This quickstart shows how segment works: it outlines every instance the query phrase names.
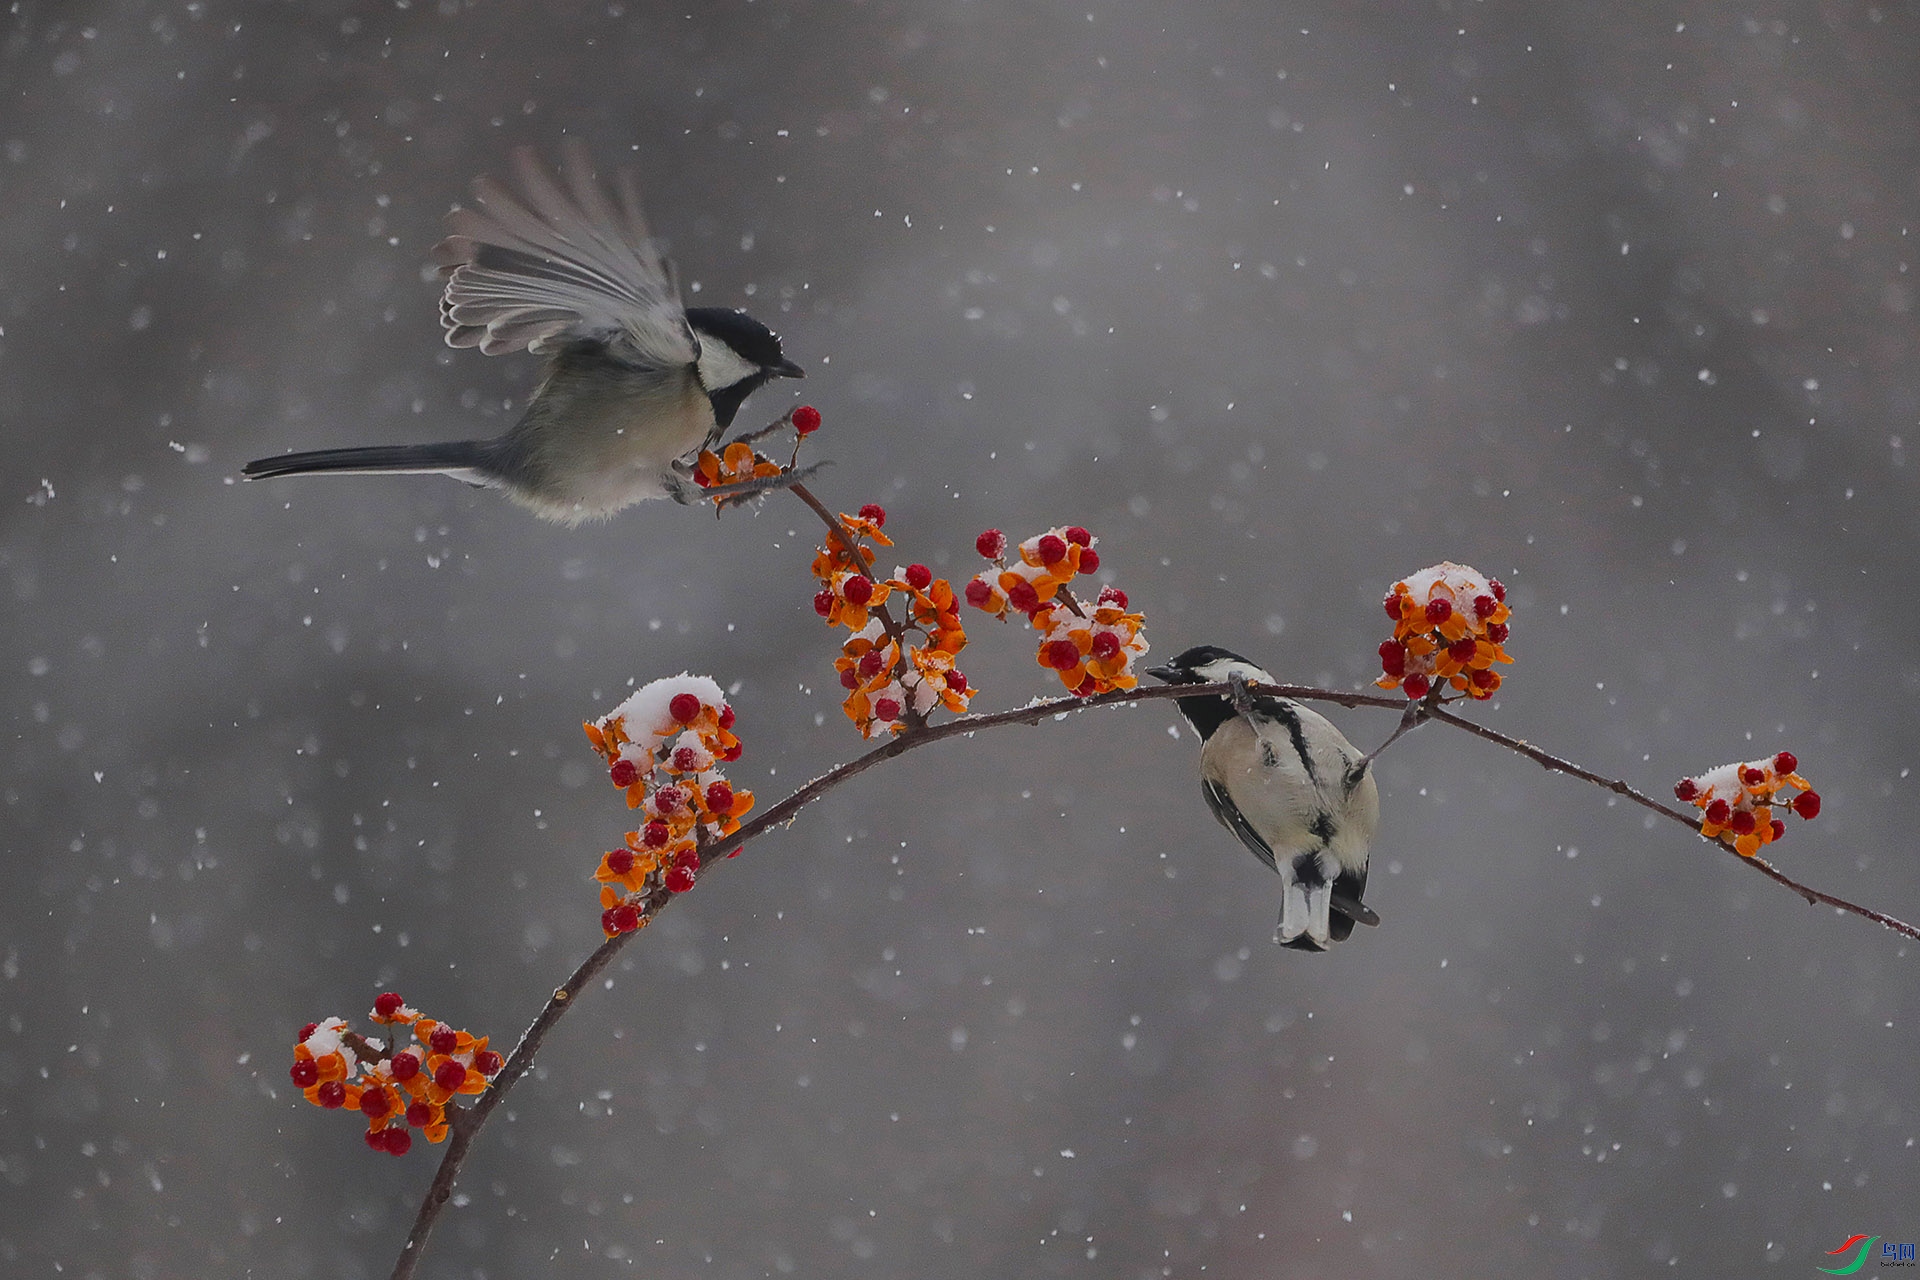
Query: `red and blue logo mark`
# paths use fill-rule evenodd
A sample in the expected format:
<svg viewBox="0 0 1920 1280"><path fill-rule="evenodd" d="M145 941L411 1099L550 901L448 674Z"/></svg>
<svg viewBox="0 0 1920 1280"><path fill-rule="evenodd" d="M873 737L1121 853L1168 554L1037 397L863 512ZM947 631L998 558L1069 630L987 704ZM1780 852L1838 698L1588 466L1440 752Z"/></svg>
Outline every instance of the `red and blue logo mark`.
<svg viewBox="0 0 1920 1280"><path fill-rule="evenodd" d="M1829 1275L1844 1276L1858 1274L1871 1258L1883 1265L1910 1267L1916 1266L1916 1247L1915 1243L1884 1241L1880 1237L1857 1234L1852 1236L1835 1249L1826 1252L1828 1256L1850 1255L1850 1260L1837 1267L1818 1267L1819 1271ZM1880 1247L1876 1253L1875 1244Z"/></svg>

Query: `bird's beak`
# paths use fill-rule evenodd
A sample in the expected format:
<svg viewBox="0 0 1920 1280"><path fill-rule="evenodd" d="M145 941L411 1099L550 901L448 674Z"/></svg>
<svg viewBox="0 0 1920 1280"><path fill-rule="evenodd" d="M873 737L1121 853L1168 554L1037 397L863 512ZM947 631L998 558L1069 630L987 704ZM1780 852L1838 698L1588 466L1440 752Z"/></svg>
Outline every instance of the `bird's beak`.
<svg viewBox="0 0 1920 1280"><path fill-rule="evenodd" d="M1147 668L1147 673L1165 683L1174 684L1183 682L1178 673L1170 664Z"/></svg>
<svg viewBox="0 0 1920 1280"><path fill-rule="evenodd" d="M782 359L780 363L768 367L768 371L772 376L799 379L804 379L806 375L803 369L790 360Z"/></svg>

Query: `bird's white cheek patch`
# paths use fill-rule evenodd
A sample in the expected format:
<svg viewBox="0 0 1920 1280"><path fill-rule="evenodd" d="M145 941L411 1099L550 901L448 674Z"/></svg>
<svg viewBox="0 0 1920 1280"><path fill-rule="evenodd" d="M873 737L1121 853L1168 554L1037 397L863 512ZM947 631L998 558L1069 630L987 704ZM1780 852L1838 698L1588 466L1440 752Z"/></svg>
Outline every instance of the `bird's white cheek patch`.
<svg viewBox="0 0 1920 1280"><path fill-rule="evenodd" d="M697 367L703 386L710 392L722 390L757 372L757 367L742 358L728 345L716 338L703 338Z"/></svg>

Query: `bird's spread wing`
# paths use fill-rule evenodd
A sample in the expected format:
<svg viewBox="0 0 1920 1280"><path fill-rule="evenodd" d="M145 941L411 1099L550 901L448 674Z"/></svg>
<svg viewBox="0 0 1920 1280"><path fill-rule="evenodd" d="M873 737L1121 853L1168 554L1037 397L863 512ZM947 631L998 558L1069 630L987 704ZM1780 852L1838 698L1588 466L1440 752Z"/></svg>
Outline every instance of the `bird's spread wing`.
<svg viewBox="0 0 1920 1280"><path fill-rule="evenodd" d="M1278 871L1274 852L1264 839L1255 831L1232 800L1223 786L1211 779L1203 779L1202 786L1206 802L1216 818L1225 826L1263 863L1271 870Z"/></svg>
<svg viewBox="0 0 1920 1280"><path fill-rule="evenodd" d="M447 276L441 312L449 346L477 346L489 356L524 349L539 353L561 338L620 341L643 362L669 369L691 364L699 353L670 270L649 234L631 173L617 175L617 207L597 181L584 144L568 139L557 181L528 147L515 150L512 158L519 194L484 176L473 184L478 208L456 210L448 217L449 236L434 247L433 258Z"/></svg>

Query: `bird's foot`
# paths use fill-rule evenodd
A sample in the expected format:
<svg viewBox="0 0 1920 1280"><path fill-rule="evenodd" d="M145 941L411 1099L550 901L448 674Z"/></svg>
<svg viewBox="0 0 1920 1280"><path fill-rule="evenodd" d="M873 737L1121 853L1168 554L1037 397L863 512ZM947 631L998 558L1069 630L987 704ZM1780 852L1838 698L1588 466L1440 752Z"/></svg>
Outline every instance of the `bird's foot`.
<svg viewBox="0 0 1920 1280"><path fill-rule="evenodd" d="M1247 680L1237 671L1227 677L1231 688L1231 701L1237 715L1251 719L1253 712L1253 706Z"/></svg>

